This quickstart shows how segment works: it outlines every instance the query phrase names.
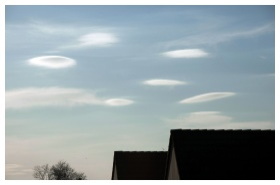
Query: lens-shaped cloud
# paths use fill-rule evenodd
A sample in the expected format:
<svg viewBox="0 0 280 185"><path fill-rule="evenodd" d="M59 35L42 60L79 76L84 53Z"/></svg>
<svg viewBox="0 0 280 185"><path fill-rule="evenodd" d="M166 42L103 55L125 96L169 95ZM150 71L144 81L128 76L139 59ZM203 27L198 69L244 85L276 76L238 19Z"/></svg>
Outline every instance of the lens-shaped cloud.
<svg viewBox="0 0 280 185"><path fill-rule="evenodd" d="M183 104L187 104L198 103L211 101L224 98L232 96L233 96L237 93L231 92L211 92L213 93L208 93L195 96L185 99L179 102L179 103Z"/></svg>
<svg viewBox="0 0 280 185"><path fill-rule="evenodd" d="M143 82L143 84L153 86L168 86L183 85L187 83L185 82L176 80L162 79L150 79L152 80L147 80Z"/></svg>
<svg viewBox="0 0 280 185"><path fill-rule="evenodd" d="M133 101L125 99L108 99L110 100L106 100L105 102L107 105L114 106L122 106L129 105L133 103Z"/></svg>
<svg viewBox="0 0 280 185"><path fill-rule="evenodd" d="M72 66L76 65L76 61L73 59L62 56L39 56L41 57L37 57L29 59L28 62L31 65L40 67L56 69L72 67Z"/></svg>
<svg viewBox="0 0 280 185"><path fill-rule="evenodd" d="M50 87L46 88L29 88L21 89L6 91L6 109L16 109L38 107L68 107L88 105L93 105L114 106L123 106L132 104L133 102L132 100L124 99L106 99L98 97L93 93L83 89L68 88L54 87Z"/></svg>
<svg viewBox="0 0 280 185"><path fill-rule="evenodd" d="M196 58L207 57L209 54L201 49L186 49L182 50L178 50L170 51L163 53L164 56L172 58Z"/></svg>

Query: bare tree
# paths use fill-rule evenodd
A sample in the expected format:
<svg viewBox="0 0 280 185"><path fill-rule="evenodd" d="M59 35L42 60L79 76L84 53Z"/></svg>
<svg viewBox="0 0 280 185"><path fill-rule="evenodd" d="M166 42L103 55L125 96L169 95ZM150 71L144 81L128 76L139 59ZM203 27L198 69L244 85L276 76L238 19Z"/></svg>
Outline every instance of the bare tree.
<svg viewBox="0 0 280 185"><path fill-rule="evenodd" d="M79 173L77 172L72 168L70 166L67 162L63 161L59 161L58 163L49 168L48 164L40 166L35 166L34 169L33 177L36 179L43 180L86 180L86 175L83 173Z"/></svg>
<svg viewBox="0 0 280 185"><path fill-rule="evenodd" d="M46 165L36 166L34 168L33 176L35 179L42 180L50 180L52 179L52 175L51 175L49 166L48 164L44 164Z"/></svg>
<svg viewBox="0 0 280 185"><path fill-rule="evenodd" d="M86 177L84 173L82 173L74 172L76 171L72 168L70 166L67 162L63 161L59 161L57 164L52 166L50 170L50 171L52 175L55 180L86 180Z"/></svg>

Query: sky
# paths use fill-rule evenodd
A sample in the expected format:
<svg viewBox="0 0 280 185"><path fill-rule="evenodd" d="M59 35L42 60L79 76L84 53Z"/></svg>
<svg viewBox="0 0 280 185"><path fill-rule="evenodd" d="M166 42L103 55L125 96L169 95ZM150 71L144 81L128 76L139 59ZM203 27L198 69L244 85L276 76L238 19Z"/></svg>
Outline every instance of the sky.
<svg viewBox="0 0 280 185"><path fill-rule="evenodd" d="M275 15L274 6L122 6L24 6L6 5L5 26L6 41L5 86L5 147L6 179L32 179L32 168L37 165L54 164L60 160L65 160L76 170L85 173L90 180L111 178L114 151L167 151L171 129L275 129Z"/></svg>

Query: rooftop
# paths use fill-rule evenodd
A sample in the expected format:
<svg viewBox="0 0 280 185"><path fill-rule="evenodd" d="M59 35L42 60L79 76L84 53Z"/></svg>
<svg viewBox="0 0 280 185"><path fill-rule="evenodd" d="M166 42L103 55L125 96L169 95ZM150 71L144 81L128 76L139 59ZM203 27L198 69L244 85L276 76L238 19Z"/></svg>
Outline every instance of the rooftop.
<svg viewBox="0 0 280 185"><path fill-rule="evenodd" d="M115 171L115 167L116 167L117 175L119 180L162 180L164 179L165 169L167 157L167 152L165 151L115 151L114 154L114 162L113 167L112 180Z"/></svg>

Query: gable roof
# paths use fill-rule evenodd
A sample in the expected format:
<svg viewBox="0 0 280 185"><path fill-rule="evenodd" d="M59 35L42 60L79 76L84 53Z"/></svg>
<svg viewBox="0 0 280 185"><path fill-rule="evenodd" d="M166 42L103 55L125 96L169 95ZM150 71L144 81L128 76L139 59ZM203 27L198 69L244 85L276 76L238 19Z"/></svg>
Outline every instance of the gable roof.
<svg viewBox="0 0 280 185"><path fill-rule="evenodd" d="M166 164L167 156L167 152L165 151L148 152L140 151L115 151L114 154L114 158L112 174L112 180L113 180L114 173L116 168L118 179L119 180L163 180L164 178Z"/></svg>
<svg viewBox="0 0 280 185"><path fill-rule="evenodd" d="M236 179L240 180L244 179L275 179L275 130L188 130L190 129L180 130L171 130L168 155L167 166L170 167L172 148L174 147L180 179L207 179L226 180ZM168 167L165 176L166 180L168 177L169 169Z"/></svg>

